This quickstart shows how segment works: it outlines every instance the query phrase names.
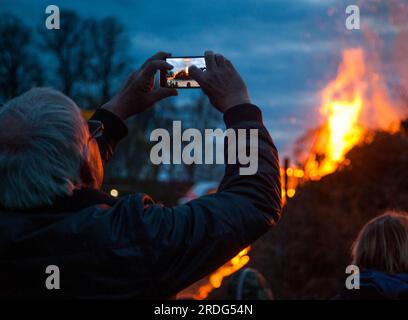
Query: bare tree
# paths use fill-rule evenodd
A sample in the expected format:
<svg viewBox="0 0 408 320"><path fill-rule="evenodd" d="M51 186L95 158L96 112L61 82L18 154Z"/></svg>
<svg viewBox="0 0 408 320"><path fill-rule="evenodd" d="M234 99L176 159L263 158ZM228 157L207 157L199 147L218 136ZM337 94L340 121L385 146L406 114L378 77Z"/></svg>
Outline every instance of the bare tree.
<svg viewBox="0 0 408 320"><path fill-rule="evenodd" d="M57 82L60 89L69 96L75 98L78 88L89 80L89 65L90 55L89 46L86 45L86 34L87 22L77 15L75 12L66 10L61 16L60 29L48 30L43 26L39 29L41 41L40 47L44 52L49 53L50 57L47 62L48 69L52 70L49 80L53 83Z"/></svg>
<svg viewBox="0 0 408 320"><path fill-rule="evenodd" d="M90 46L91 58L90 62L91 81L97 84L99 95L99 105L107 101L112 95L112 90L115 90L123 79L125 73L129 71L129 58L127 54L128 41L121 23L116 19L112 17L108 17L101 20L92 20L89 22L87 42Z"/></svg>
<svg viewBox="0 0 408 320"><path fill-rule="evenodd" d="M0 15L0 102L5 101L36 85L41 85L43 81L41 66L36 56L32 50L32 39L29 28L24 25L18 18L10 14Z"/></svg>

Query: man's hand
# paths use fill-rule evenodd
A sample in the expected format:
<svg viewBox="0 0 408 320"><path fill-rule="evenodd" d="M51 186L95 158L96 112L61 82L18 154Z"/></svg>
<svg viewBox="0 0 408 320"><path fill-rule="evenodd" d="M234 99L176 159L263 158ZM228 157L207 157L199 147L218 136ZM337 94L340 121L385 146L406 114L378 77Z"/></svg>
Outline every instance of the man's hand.
<svg viewBox="0 0 408 320"><path fill-rule="evenodd" d="M239 104L250 103L250 100L247 88L243 80L230 61L221 55L219 54L215 54L211 51L207 51L205 54L205 58L207 70L202 72L198 67L192 66L189 69L190 76L199 83L203 91L209 98L211 103L219 110L224 113L229 109Z"/></svg>
<svg viewBox="0 0 408 320"><path fill-rule="evenodd" d="M154 89L154 80L156 72L159 70L165 71L173 68L174 67L163 60L167 57L170 57L170 54L163 52L159 52L150 58L136 71L132 73L121 90L112 99L101 107L104 108L115 114L120 118L124 120L134 115L142 112L146 110L157 102L169 96L175 96L178 94L176 89L170 88L160 88Z"/></svg>

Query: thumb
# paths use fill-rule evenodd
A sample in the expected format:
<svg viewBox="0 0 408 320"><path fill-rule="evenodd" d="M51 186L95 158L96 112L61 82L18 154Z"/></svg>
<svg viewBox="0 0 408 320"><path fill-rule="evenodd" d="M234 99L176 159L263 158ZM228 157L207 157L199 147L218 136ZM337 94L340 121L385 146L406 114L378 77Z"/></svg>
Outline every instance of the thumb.
<svg viewBox="0 0 408 320"><path fill-rule="evenodd" d="M161 100L171 96L177 96L178 94L177 90L173 88L165 88L161 87L151 92L150 94L153 101L153 103L155 103Z"/></svg>
<svg viewBox="0 0 408 320"><path fill-rule="evenodd" d="M191 65L188 70L189 72L190 77L194 80L196 80L201 86L201 82L202 84L204 74L202 70L198 68L194 65Z"/></svg>

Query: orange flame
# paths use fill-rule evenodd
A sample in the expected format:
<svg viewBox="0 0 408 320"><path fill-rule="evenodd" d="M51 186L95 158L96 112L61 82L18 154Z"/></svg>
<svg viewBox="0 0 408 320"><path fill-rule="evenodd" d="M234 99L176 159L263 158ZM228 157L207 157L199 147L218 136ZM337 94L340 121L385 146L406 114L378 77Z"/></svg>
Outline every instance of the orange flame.
<svg viewBox="0 0 408 320"><path fill-rule="evenodd" d="M388 99L385 87L379 74L366 68L364 61L364 51L360 49L348 49L343 52L342 61L339 67L337 76L323 90L321 96L322 102L320 112L325 119L325 123L318 132L313 145L312 150L305 164L305 177L315 180L335 171L340 163L344 162L346 153L357 144L364 141L369 124L384 129L395 130L390 125L396 122L399 118ZM388 115L386 117L380 115Z"/></svg>
<svg viewBox="0 0 408 320"><path fill-rule="evenodd" d="M207 283L199 287L198 292L193 298L200 300L207 298L210 292L216 288L220 287L224 278L234 273L239 270L248 263L250 259L248 255L247 255L250 250L250 246L241 251L233 258L227 263L218 269L213 273L209 277Z"/></svg>

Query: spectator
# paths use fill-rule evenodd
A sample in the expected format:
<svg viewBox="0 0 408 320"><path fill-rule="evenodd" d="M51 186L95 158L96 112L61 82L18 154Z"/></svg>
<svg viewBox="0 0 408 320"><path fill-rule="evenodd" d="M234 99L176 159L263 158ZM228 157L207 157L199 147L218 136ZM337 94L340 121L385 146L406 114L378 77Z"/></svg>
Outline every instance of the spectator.
<svg viewBox="0 0 408 320"><path fill-rule="evenodd" d="M252 176L240 176L238 164L228 164L223 178L217 192L171 208L155 204L150 197L144 194L129 195L116 199L100 191L103 178L103 165L113 153L114 147L128 132L124 120L145 110L166 97L177 95L175 88L154 88L154 76L157 70L168 70L173 68L163 60L168 54L158 53L146 61L139 70L133 73L118 94L95 112L88 125L81 117L79 109L71 99L54 90L41 88L34 89L6 103L0 110L0 298L44 298L48 299L85 298L168 298L219 267L271 228L280 218L281 198L278 155L272 140L263 124L260 108L252 105L244 82L229 60L208 51L205 55L207 67L206 72L192 67L190 74L201 86L214 106L223 113L226 126L232 130L258 128L258 171ZM45 269L52 264L60 269L60 290L47 290Z"/></svg>
<svg viewBox="0 0 408 320"><path fill-rule="evenodd" d="M233 275L231 280L229 284L229 294L231 299L238 300L272 300L274 299L272 291L263 275L258 271L254 269L250 268L244 268Z"/></svg>
<svg viewBox="0 0 408 320"><path fill-rule="evenodd" d="M341 294L336 298L341 299L408 299L408 213L389 212L371 220L363 227L353 245L352 250L353 264L359 267L360 271L360 289L344 289Z"/></svg>

